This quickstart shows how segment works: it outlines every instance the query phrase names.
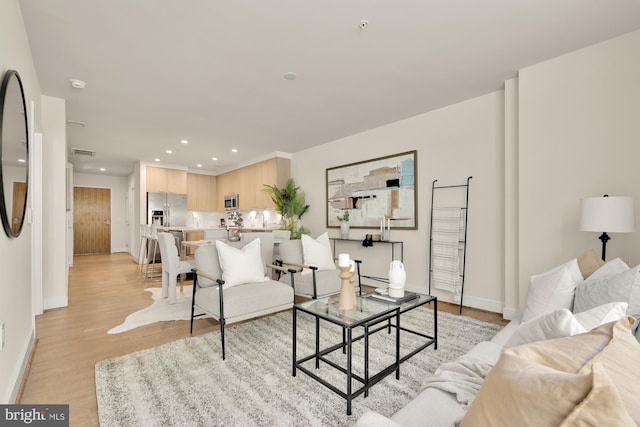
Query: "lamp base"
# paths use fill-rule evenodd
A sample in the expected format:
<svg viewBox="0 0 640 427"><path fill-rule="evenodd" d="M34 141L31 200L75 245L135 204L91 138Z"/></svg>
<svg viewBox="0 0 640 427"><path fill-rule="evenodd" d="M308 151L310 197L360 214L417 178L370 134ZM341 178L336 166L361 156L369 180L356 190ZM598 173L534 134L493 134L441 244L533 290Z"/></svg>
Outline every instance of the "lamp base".
<svg viewBox="0 0 640 427"><path fill-rule="evenodd" d="M599 237L599 238L602 242L602 253L601 257L604 262L606 259L606 246L607 242L611 239L609 235L605 232L603 232Z"/></svg>

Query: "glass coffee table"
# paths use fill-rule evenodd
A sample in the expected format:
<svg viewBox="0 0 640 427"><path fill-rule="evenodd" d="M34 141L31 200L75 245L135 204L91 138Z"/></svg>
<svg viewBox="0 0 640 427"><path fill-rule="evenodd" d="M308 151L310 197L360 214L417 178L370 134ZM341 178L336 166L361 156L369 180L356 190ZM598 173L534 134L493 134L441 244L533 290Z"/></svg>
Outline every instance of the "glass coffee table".
<svg viewBox="0 0 640 427"><path fill-rule="evenodd" d="M400 364L431 345L437 350L437 297L417 293L417 298L399 304L378 300L369 295L356 296L357 304L353 310L339 310L338 305L338 295L307 301L293 305L293 357L292 376L296 376L297 370L301 371L347 400L347 415L351 415L351 405L354 398L364 393L366 397L370 388L391 373L396 371L396 379L400 377ZM369 371L369 337L378 331L387 330L389 334L395 328L395 351L393 362L372 375ZM311 354L297 359L297 323L298 311L311 315L315 321L315 351ZM401 326L401 314L433 302L433 336ZM314 371L320 368L321 361L346 375L346 392L324 379ZM320 348L320 337L321 325L328 323L336 325L342 329L342 341L325 348ZM359 375L353 372L353 343L364 338L364 375ZM401 357L401 332L413 334L424 338L422 344ZM346 354L346 366L342 366L326 356L339 350ZM315 359L315 370L302 365ZM352 386L353 379L361 384L360 388ZM361 331L353 331L361 327L362 331L360 335L355 335Z"/></svg>

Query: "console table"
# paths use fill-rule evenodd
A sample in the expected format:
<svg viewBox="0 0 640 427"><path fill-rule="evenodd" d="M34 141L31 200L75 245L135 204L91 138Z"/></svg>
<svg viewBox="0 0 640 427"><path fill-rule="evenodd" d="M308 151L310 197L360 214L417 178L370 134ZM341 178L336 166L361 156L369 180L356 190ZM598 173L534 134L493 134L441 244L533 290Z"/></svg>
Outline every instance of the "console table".
<svg viewBox="0 0 640 427"><path fill-rule="evenodd" d="M396 260L396 251L399 252L399 256L397 260L403 262L403 241L373 241L372 244L374 245L381 244L385 245L389 245L391 250L391 261ZM355 239L331 238L330 239L333 245L333 251L335 257L336 255L336 242L354 243L362 244L362 240ZM369 279L385 283L388 283L388 278L384 278L375 276L360 274L360 277Z"/></svg>

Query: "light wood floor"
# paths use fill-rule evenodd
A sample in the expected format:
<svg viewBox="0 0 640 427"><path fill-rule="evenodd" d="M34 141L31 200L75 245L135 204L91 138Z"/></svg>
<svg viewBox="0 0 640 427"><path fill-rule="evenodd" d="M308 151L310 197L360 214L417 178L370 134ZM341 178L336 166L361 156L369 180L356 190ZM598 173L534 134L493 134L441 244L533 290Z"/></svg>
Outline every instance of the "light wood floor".
<svg viewBox="0 0 640 427"><path fill-rule="evenodd" d="M36 319L37 343L18 404L70 404L70 426L97 426L98 422L94 375L94 366L98 361L149 348L189 336L189 321L160 322L115 335L107 335L108 330L122 323L128 314L150 305L150 293L143 291L149 287L160 287L159 281L145 280L128 254L113 254L75 257L69 284L69 307L47 311ZM485 321L501 324L506 324L501 315L464 307L463 314ZM194 336L218 330L217 323L211 319L198 319L194 325ZM438 310L457 313L459 307L444 303L438 303Z"/></svg>

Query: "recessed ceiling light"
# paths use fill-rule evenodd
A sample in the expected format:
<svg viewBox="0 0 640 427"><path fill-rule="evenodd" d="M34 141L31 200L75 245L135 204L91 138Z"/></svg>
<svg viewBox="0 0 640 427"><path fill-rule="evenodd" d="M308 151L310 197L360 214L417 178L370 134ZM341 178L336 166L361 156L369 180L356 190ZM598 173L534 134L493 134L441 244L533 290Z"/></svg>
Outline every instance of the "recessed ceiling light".
<svg viewBox="0 0 640 427"><path fill-rule="evenodd" d="M213 162L214 161L217 161L219 159L216 157L212 157Z"/></svg>
<svg viewBox="0 0 640 427"><path fill-rule="evenodd" d="M297 78L297 74L293 72L286 72L283 77L288 80L295 80Z"/></svg>
<svg viewBox="0 0 640 427"><path fill-rule="evenodd" d="M188 141L185 139L184 139L180 141L182 144L188 144Z"/></svg>
<svg viewBox="0 0 640 427"><path fill-rule="evenodd" d="M174 152L171 150L166 150L165 152L168 154L172 154Z"/></svg>
<svg viewBox="0 0 640 427"><path fill-rule="evenodd" d="M197 164L196 166L199 168L203 167L202 166L202 164Z"/></svg>
<svg viewBox="0 0 640 427"><path fill-rule="evenodd" d="M154 161L159 162L162 160L159 158L155 158Z"/></svg>
<svg viewBox="0 0 640 427"><path fill-rule="evenodd" d="M106 169L102 167L100 168L99 169L99 170L104 172L105 170L106 172Z"/></svg>
<svg viewBox="0 0 640 427"><path fill-rule="evenodd" d="M234 147L231 151L234 153L237 153L239 151L235 148Z"/></svg>
<svg viewBox="0 0 640 427"><path fill-rule="evenodd" d="M81 80L77 79L70 79L70 83L73 88L79 89L83 89L86 87L87 83Z"/></svg>
<svg viewBox="0 0 640 427"><path fill-rule="evenodd" d="M26 160L21 158L20 159L19 157L18 162L22 163L26 163Z"/></svg>

